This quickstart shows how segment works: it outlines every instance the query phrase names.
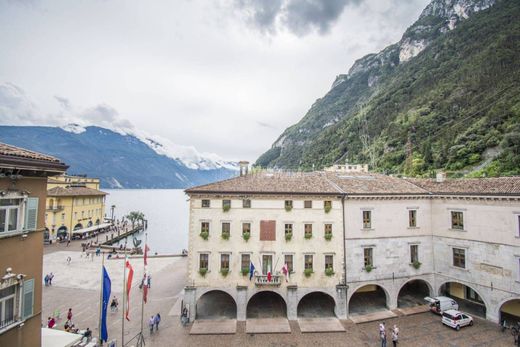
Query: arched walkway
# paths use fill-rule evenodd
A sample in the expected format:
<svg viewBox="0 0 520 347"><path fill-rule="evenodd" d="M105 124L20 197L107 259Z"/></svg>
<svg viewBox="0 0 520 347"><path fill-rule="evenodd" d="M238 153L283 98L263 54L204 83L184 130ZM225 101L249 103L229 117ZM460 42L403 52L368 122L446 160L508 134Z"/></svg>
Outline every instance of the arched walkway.
<svg viewBox="0 0 520 347"><path fill-rule="evenodd" d="M87 225L87 227L92 227L93 225L92 221L89 221Z"/></svg>
<svg viewBox="0 0 520 347"><path fill-rule="evenodd" d="M205 293L197 300L196 307L196 319L236 319L237 315L237 306L235 301L231 295L223 291L218 290L214 290Z"/></svg>
<svg viewBox="0 0 520 347"><path fill-rule="evenodd" d="M100 223L100 221L98 218L95 223L97 225L101 224Z"/></svg>
<svg viewBox="0 0 520 347"><path fill-rule="evenodd" d="M419 279L415 279L405 283L401 288L398 294L397 301L397 305L402 308L411 307L425 304L424 298L428 296L432 296L433 292L431 287L427 281Z"/></svg>
<svg viewBox="0 0 520 347"><path fill-rule="evenodd" d="M78 230L83 228L83 227L81 223L79 223L75 225L73 229L74 230Z"/></svg>
<svg viewBox="0 0 520 347"><path fill-rule="evenodd" d="M486 304L483 298L477 291L470 287L458 282L446 282L440 286L439 293L441 295L453 298L457 302L459 306L459 310L484 318L486 318Z"/></svg>
<svg viewBox="0 0 520 347"><path fill-rule="evenodd" d="M333 297L328 294L321 292L312 292L307 294L302 298L300 300L297 307L297 316L305 318L332 317L335 317L335 301Z"/></svg>
<svg viewBox="0 0 520 347"><path fill-rule="evenodd" d="M66 226L60 226L62 227L58 228L57 232L57 236L58 238L61 237L63 238L67 236L68 232L68 230Z"/></svg>
<svg viewBox="0 0 520 347"><path fill-rule="evenodd" d="M500 306L499 311L499 322L506 320L508 326L515 323L520 322L520 299L512 299L505 302Z"/></svg>
<svg viewBox="0 0 520 347"><path fill-rule="evenodd" d="M385 289L381 286L374 284L363 286L357 289L351 297L349 301L349 315L354 315L365 314L379 311L386 310L388 306L388 295Z"/></svg>
<svg viewBox="0 0 520 347"><path fill-rule="evenodd" d="M272 291L262 291L253 295L249 300L247 304L246 315L247 318L276 318L280 317L287 318L287 306L285 301L280 294Z"/></svg>

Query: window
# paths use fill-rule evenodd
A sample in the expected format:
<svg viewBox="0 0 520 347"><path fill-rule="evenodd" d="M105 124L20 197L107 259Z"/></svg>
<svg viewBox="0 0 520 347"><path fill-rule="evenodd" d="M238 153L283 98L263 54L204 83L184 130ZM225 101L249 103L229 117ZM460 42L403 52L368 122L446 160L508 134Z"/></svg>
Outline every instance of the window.
<svg viewBox="0 0 520 347"><path fill-rule="evenodd" d="M243 203L243 208L251 208L251 200L249 199L245 199L241 202Z"/></svg>
<svg viewBox="0 0 520 347"><path fill-rule="evenodd" d="M287 211L292 210L293 206L293 201L291 200L285 200L284 206Z"/></svg>
<svg viewBox="0 0 520 347"><path fill-rule="evenodd" d="M201 222L201 233L204 232L209 233L209 222Z"/></svg>
<svg viewBox="0 0 520 347"><path fill-rule="evenodd" d="M304 258L305 262L304 266L305 270L313 270L313 255L305 255Z"/></svg>
<svg viewBox="0 0 520 347"><path fill-rule="evenodd" d="M326 224L324 225L324 229L325 237L328 238L326 237L331 237L332 235L332 224Z"/></svg>
<svg viewBox="0 0 520 347"><path fill-rule="evenodd" d="M452 229L462 230L464 229L463 216L463 212L459 211L451 211L451 223Z"/></svg>
<svg viewBox="0 0 520 347"><path fill-rule="evenodd" d="M23 284L23 310L22 314L24 319L29 317L33 315L34 297L34 279L28 279L30 280L25 280Z"/></svg>
<svg viewBox="0 0 520 347"><path fill-rule="evenodd" d="M312 236L312 224L305 224L304 227L304 234L305 238L311 238Z"/></svg>
<svg viewBox="0 0 520 347"><path fill-rule="evenodd" d="M285 224L285 235L290 234L294 233L293 232L293 224Z"/></svg>
<svg viewBox="0 0 520 347"><path fill-rule="evenodd" d="M465 249L455 248L453 248L453 266L461 268L465 268Z"/></svg>
<svg viewBox="0 0 520 347"><path fill-rule="evenodd" d="M10 232L18 230L19 225L20 207L23 199L0 199L0 232Z"/></svg>
<svg viewBox="0 0 520 347"><path fill-rule="evenodd" d="M313 208L312 207L312 200L307 200L305 201L304 202L304 208L309 209Z"/></svg>
<svg viewBox="0 0 520 347"><path fill-rule="evenodd" d="M363 219L363 228L366 229L370 229L371 227L371 211L363 211L363 215L362 213Z"/></svg>
<svg viewBox="0 0 520 347"><path fill-rule="evenodd" d="M200 256L199 265L199 269L203 269L208 270L209 262L209 254L205 253L201 253Z"/></svg>
<svg viewBox="0 0 520 347"><path fill-rule="evenodd" d="M241 257L241 270L249 270L250 266L250 254L242 254Z"/></svg>
<svg viewBox="0 0 520 347"><path fill-rule="evenodd" d="M332 269L333 269L333 255L325 255L325 270L329 268Z"/></svg>
<svg viewBox="0 0 520 347"><path fill-rule="evenodd" d="M410 262L413 263L419 262L418 249L418 245L410 245Z"/></svg>
<svg viewBox="0 0 520 347"><path fill-rule="evenodd" d="M246 233L250 233L251 231L251 223L243 223L242 226L242 234Z"/></svg>
<svg viewBox="0 0 520 347"><path fill-rule="evenodd" d="M230 255L228 254L221 254L221 258L220 267L221 271L224 270L229 270L229 265Z"/></svg>
<svg viewBox="0 0 520 347"><path fill-rule="evenodd" d="M208 199L203 199L201 203L202 208L209 208L210 206L210 200Z"/></svg>
<svg viewBox="0 0 520 347"><path fill-rule="evenodd" d="M225 234L229 235L230 233L230 223L228 222L223 222L222 225L222 232L223 236Z"/></svg>
<svg viewBox="0 0 520 347"><path fill-rule="evenodd" d="M65 213L62 213L61 216L61 221L63 222L65 219Z"/></svg>
<svg viewBox="0 0 520 347"><path fill-rule="evenodd" d="M223 200L222 202L222 206L224 211L228 211L231 207L231 200Z"/></svg>
<svg viewBox="0 0 520 347"><path fill-rule="evenodd" d="M16 287L17 286L13 285L0 290L0 328L5 327L15 322L15 305L16 291Z"/></svg>
<svg viewBox="0 0 520 347"><path fill-rule="evenodd" d="M417 225L416 217L417 213L417 211L415 210L409 210L409 227L416 227Z"/></svg>
<svg viewBox="0 0 520 347"><path fill-rule="evenodd" d="M373 248L364 248L364 266L373 266Z"/></svg>
<svg viewBox="0 0 520 347"><path fill-rule="evenodd" d="M294 272L293 261L293 255L291 254L287 254L284 256L285 264L287 264L287 268L289 273L293 273Z"/></svg>

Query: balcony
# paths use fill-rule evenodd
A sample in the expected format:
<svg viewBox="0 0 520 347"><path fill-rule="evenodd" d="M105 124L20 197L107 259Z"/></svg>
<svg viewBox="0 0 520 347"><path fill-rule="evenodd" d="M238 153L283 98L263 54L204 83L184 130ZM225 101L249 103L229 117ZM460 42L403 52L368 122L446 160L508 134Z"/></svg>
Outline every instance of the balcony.
<svg viewBox="0 0 520 347"><path fill-rule="evenodd" d="M60 205L54 205L50 206L47 206L46 209L48 211L60 211L64 209L64 206Z"/></svg>
<svg viewBox="0 0 520 347"><path fill-rule="evenodd" d="M282 282L282 277L284 276L278 275L272 275L271 277L271 281L268 281L268 276L266 275L256 275L255 273L255 285L258 286L280 286Z"/></svg>

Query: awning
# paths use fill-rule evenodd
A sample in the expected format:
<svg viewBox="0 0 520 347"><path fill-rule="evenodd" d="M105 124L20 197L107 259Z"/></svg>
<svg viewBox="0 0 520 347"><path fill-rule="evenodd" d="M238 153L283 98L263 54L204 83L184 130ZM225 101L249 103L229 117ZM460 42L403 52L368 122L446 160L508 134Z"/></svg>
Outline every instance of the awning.
<svg viewBox="0 0 520 347"><path fill-rule="evenodd" d="M41 329L42 341L41 347L70 347L76 344L81 341L82 335L71 333L64 331L55 329L43 328Z"/></svg>
<svg viewBox="0 0 520 347"><path fill-rule="evenodd" d="M101 223L103 224L95 225L94 225L90 227L79 229L73 231L73 234L83 234L95 231L99 229L105 228L111 226L111 224L109 223Z"/></svg>

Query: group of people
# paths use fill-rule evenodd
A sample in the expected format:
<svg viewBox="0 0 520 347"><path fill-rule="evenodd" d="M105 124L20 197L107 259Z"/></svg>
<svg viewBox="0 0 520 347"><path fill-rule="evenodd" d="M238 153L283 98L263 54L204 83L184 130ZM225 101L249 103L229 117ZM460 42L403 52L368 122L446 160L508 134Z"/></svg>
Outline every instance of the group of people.
<svg viewBox="0 0 520 347"><path fill-rule="evenodd" d="M44 278L45 287L46 286L52 286L52 281L54 277L54 274L51 272L50 274L46 274Z"/></svg>
<svg viewBox="0 0 520 347"><path fill-rule="evenodd" d="M158 313L154 316L152 315L149 320L149 324L150 334L153 334L155 328L155 331L158 331L159 327L159 324L161 320L161 317L159 313Z"/></svg>
<svg viewBox="0 0 520 347"><path fill-rule="evenodd" d="M385 325L385 322L381 322L379 325L379 334L381 342L381 347L386 347L387 345L387 333ZM391 333L391 337L393 345L395 347L397 346L399 338L399 328L394 323L394 325L390 333Z"/></svg>

